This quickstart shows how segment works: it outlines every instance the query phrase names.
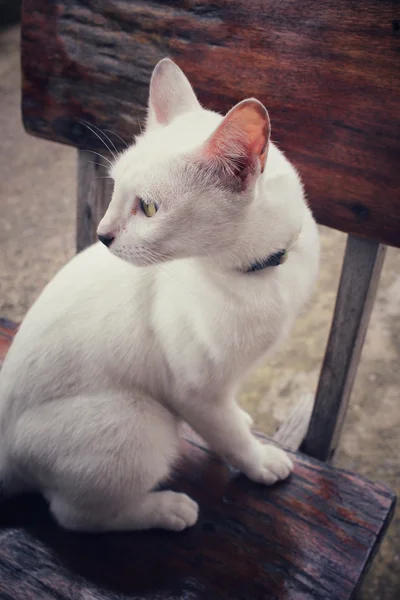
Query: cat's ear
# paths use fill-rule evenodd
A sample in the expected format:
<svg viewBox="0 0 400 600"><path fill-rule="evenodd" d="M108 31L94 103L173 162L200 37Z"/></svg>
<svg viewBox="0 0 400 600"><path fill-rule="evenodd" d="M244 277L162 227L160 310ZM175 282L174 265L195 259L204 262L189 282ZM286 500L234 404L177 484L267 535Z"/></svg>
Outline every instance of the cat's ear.
<svg viewBox="0 0 400 600"><path fill-rule="evenodd" d="M168 125L176 116L194 110L199 109L200 105L192 88L187 78L179 67L172 61L166 58L160 61L156 66L153 72L150 84L149 102L147 120L147 130L160 126Z"/></svg>
<svg viewBox="0 0 400 600"><path fill-rule="evenodd" d="M257 99L247 99L238 104L230 110L216 130L206 142L201 151L202 159L206 161L207 166L223 176L226 181L231 179L242 182L246 181L251 174L262 173L265 167L270 135L270 122L267 110Z"/></svg>

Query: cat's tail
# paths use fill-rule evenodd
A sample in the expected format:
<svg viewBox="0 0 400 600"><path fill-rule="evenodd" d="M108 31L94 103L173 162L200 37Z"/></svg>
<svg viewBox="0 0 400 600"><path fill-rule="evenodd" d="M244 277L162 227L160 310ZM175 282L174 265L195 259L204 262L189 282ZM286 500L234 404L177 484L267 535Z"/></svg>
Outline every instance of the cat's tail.
<svg viewBox="0 0 400 600"><path fill-rule="evenodd" d="M295 451L299 449L307 433L314 405L314 398L313 394L306 394L302 396L290 415L282 424L278 429L273 437L273 441L280 445L281 445L290 450Z"/></svg>

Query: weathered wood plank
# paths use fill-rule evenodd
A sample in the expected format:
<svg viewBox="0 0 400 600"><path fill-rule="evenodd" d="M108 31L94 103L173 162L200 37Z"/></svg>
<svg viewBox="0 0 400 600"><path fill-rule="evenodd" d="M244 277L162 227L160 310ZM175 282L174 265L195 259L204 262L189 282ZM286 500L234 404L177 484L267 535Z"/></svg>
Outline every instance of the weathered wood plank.
<svg viewBox="0 0 400 600"><path fill-rule="evenodd" d="M371 241L349 236L347 244L331 330L319 381L317 393L309 429L302 450L308 454L321 460L331 459L336 449L343 424L361 353L376 293L385 254L386 247Z"/></svg>
<svg viewBox="0 0 400 600"><path fill-rule="evenodd" d="M2 506L0 517L0 596L21 600L28 598L94 598L98 600L155 599L252 600L270 598L290 600L307 599L342 600L351 598L393 509L393 497L385 488L297 455L295 473L289 482L268 489L253 484L235 474L198 444L196 437L183 443L186 456L172 484L173 489L186 491L201 504L199 524L187 532L176 534L157 531L108 535L72 535L56 527L49 519L44 503L35 498L21 499Z"/></svg>
<svg viewBox="0 0 400 600"><path fill-rule="evenodd" d="M114 132L128 141L138 130L138 119L145 115L150 74L157 61L167 55L176 60L189 76L204 104L219 111L225 111L238 100L251 96L257 96L270 110L274 137L299 168L303 176L314 213L319 223L400 247L400 144L400 7L396 0L352 2L345 0L330 0L322 3L315 0L271 0L266 3L259 0L155 0L151 2L134 0L25 0L22 25L23 117L26 129L31 133L84 148L99 149L100 141L81 123L82 119Z"/></svg>
<svg viewBox="0 0 400 600"><path fill-rule="evenodd" d="M77 201L77 252L81 251L89 245L97 241L96 231L99 223L105 212L110 200L112 192L111 180L107 176L107 155L104 161L89 151L78 150L78 178Z"/></svg>
<svg viewBox="0 0 400 600"><path fill-rule="evenodd" d="M49 517L45 503L37 497L14 498L0 506L0 597L15 600L31 598L66 600L73 598L92 598L98 600L292 600L345 600L352 598L385 531L394 510L394 495L384 487L299 454L294 454L295 472L287 482L268 488L253 484L225 465L210 452L199 437L187 428L182 443L183 459L169 485L173 489L186 492L200 503L200 521L191 529L180 534L157 531L106 535L82 535L67 533L56 526ZM16 328L10 327L10 341Z"/></svg>

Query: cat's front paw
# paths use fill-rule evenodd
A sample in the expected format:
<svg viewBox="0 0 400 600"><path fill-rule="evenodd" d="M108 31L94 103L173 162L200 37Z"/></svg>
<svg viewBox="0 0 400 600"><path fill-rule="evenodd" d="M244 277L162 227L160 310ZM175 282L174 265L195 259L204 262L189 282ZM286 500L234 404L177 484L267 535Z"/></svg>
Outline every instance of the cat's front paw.
<svg viewBox="0 0 400 600"><path fill-rule="evenodd" d="M286 479L293 470L293 464L286 452L272 445L264 445L260 444L257 461L247 469L245 474L253 481L267 485L271 485L280 480Z"/></svg>

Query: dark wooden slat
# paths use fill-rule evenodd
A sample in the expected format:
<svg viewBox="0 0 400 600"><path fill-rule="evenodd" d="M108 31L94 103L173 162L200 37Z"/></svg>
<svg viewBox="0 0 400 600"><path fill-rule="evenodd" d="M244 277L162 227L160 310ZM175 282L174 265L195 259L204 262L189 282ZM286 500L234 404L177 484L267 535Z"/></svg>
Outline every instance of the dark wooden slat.
<svg viewBox="0 0 400 600"><path fill-rule="evenodd" d="M205 105L223 112L238 100L251 96L257 96L270 110L274 136L303 174L313 212L320 223L400 247L400 155L399 150L400 128L400 6L396 0L368 0L350 3L346 0L315 1L279 0L197 0L193 2L174 0L146 2L135 0L25 0L22 25L23 117L26 129L31 133L80 147L99 149L101 143L79 120L85 120L114 132L129 141L138 128L138 119L145 115L150 74L157 61L167 55L176 60L189 76Z"/></svg>
<svg viewBox="0 0 400 600"><path fill-rule="evenodd" d="M323 460L332 459L338 443L357 369L377 289L386 250L384 246L372 241L349 236L348 238L332 325L318 386L316 398L309 428L302 450L311 456Z"/></svg>
<svg viewBox="0 0 400 600"><path fill-rule="evenodd" d="M38 497L14 498L0 505L0 598L16 600L35 598L62 600L86 598L98 600L273 600L346 600L353 597L389 523L394 509L394 495L384 487L299 454L294 454L295 472L287 482L268 488L253 484L225 465L206 449L198 436L186 427L182 444L183 458L170 484L170 488L186 492L199 502L201 509L199 522L195 527L180 534L157 531L100 535L79 535L66 532L57 527L50 518L44 502ZM16 329L10 324L9 343Z"/></svg>
<svg viewBox="0 0 400 600"><path fill-rule="evenodd" d="M90 598L115 600L130 599L250 599L305 599L342 600L351 598L393 510L393 495L383 487L297 455L295 472L290 481L269 489L252 484L229 469L200 446L196 438L189 435L182 445L186 457L172 483L173 489L183 490L199 501L201 508L200 520L194 528L181 534L176 534L157 531L107 535L81 535L64 532L50 521L43 502L34 498L15 500L3 506L0 515L0 595L7 593L14 600L29 598Z"/></svg>
<svg viewBox="0 0 400 600"><path fill-rule="evenodd" d="M96 232L98 225L106 210L110 200L112 192L111 182L107 178L107 164L108 156L106 156L104 161L87 151L78 150L78 177L77 200L77 251L79 252L91 244L97 241L97 237Z"/></svg>

